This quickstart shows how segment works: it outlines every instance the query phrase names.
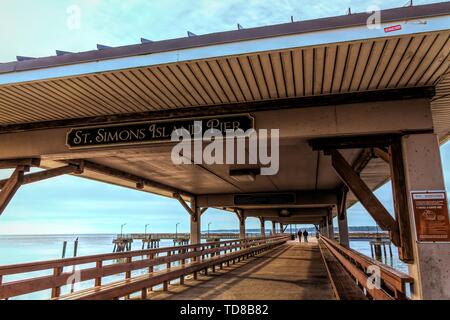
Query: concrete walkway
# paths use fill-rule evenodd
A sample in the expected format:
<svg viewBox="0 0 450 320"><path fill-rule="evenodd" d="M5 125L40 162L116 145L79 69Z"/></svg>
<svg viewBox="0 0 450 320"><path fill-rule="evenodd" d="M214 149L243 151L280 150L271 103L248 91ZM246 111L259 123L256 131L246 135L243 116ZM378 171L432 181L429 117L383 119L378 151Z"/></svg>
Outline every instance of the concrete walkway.
<svg viewBox="0 0 450 320"><path fill-rule="evenodd" d="M300 244L296 241L292 241L261 255L225 268L207 276L199 276L197 280L187 279L184 285L175 284L170 286L168 292L157 291L150 294L148 299L157 299L210 300L215 299L220 300L225 299L260 300L258 299L276 300L335 299L330 285L326 269L317 242Z"/></svg>

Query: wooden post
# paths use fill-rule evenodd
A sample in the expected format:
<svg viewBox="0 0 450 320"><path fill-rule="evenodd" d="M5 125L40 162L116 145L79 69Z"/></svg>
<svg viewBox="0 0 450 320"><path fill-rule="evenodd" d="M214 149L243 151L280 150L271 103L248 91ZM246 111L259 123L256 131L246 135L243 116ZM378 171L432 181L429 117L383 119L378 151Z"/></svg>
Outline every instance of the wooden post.
<svg viewBox="0 0 450 320"><path fill-rule="evenodd" d="M240 239L244 239L245 237L245 214L243 210L237 209L236 208L235 212L238 218L239 222L239 237Z"/></svg>
<svg viewBox="0 0 450 320"><path fill-rule="evenodd" d="M51 297L54 298L58 298L60 295L60 287L54 287L53 289L52 287ZM60 267L55 267L53 271L53 275L56 276L62 275L61 274L64 268Z"/></svg>
<svg viewBox="0 0 450 320"><path fill-rule="evenodd" d="M191 210L190 233L190 240L191 244L200 244L201 242L201 232L200 228L201 224L200 211L198 207L197 206L197 201L196 197L192 197L191 202Z"/></svg>
<svg viewBox="0 0 450 320"><path fill-rule="evenodd" d="M66 254L67 242L68 241L64 241L63 244L62 255L62 259L64 259Z"/></svg>
<svg viewBox="0 0 450 320"><path fill-rule="evenodd" d="M127 271L125 274L125 278L127 279L131 278L131 271ZM132 261L132 257L127 257L126 259L126 263L131 263Z"/></svg>
<svg viewBox="0 0 450 320"><path fill-rule="evenodd" d="M166 267L168 269L172 268L171 267L171 262L167 262ZM167 254L168 257L172 256L171 255L171 251L168 251Z"/></svg>
<svg viewBox="0 0 450 320"><path fill-rule="evenodd" d="M334 240L334 232L333 217L332 208L330 208L329 211L327 219L328 219L328 231L329 239Z"/></svg>
<svg viewBox="0 0 450 320"><path fill-rule="evenodd" d="M260 223L261 232L260 230L261 237L265 238L263 237L267 236L265 234L265 218L263 217L259 217Z"/></svg>
<svg viewBox="0 0 450 320"><path fill-rule="evenodd" d="M101 283L102 277L98 277L96 278L95 279L95 286L97 287L101 286ZM103 262L101 261L97 261L96 264L96 269L98 269L102 268Z"/></svg>
<svg viewBox="0 0 450 320"><path fill-rule="evenodd" d="M396 140L389 148L391 177L394 208L398 225L398 229L400 240L399 253L399 257L403 262L410 263L414 262L414 257L412 245L411 227L408 208L408 196L406 186L405 172L402 147L400 138Z"/></svg>

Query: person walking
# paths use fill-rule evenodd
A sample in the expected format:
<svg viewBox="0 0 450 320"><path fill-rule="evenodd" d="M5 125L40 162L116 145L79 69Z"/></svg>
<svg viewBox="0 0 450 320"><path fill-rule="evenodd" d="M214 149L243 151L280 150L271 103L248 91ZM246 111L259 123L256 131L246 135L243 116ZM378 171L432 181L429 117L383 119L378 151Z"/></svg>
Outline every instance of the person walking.
<svg viewBox="0 0 450 320"><path fill-rule="evenodd" d="M304 241L305 242L307 243L308 241L308 234L309 234L306 229L305 229L303 233Z"/></svg>
<svg viewBox="0 0 450 320"><path fill-rule="evenodd" d="M300 244L301 243L302 233L302 232L300 229L297 233Z"/></svg>

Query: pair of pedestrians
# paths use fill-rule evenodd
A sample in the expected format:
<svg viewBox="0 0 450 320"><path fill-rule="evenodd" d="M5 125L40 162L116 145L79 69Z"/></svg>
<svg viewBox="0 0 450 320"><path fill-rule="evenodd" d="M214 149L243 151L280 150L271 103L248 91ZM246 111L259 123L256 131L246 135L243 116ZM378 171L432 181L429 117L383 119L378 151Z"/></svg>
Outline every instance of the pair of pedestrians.
<svg viewBox="0 0 450 320"><path fill-rule="evenodd" d="M308 241L308 233L306 229L302 232L300 229L297 234L298 236L299 242L301 242L301 239L303 235L304 241L306 244Z"/></svg>

